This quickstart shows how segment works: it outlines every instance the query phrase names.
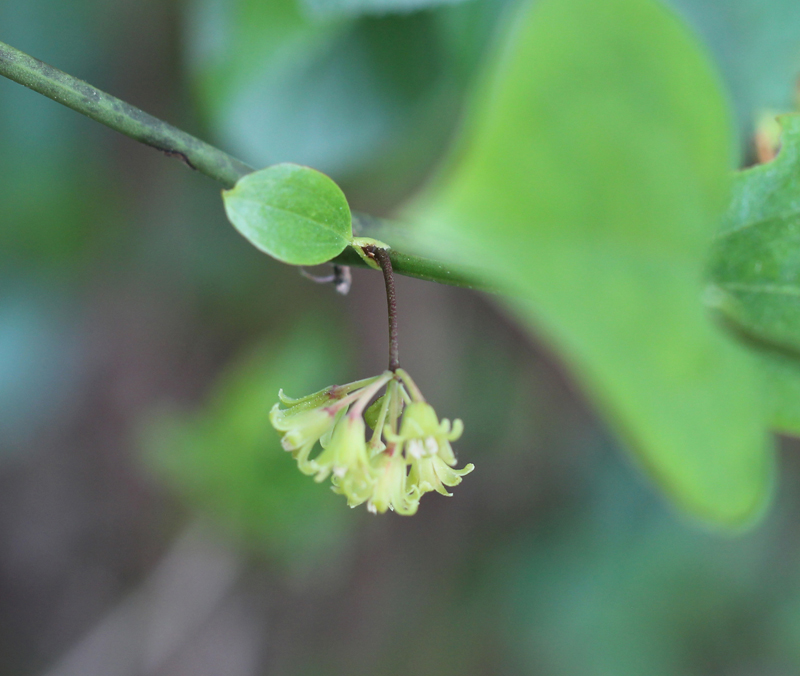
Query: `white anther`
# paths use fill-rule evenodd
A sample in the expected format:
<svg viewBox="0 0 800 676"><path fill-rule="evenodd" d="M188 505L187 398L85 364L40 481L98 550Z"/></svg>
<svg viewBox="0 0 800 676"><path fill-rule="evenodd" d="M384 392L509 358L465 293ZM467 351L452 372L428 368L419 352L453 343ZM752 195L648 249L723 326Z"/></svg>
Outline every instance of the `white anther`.
<svg viewBox="0 0 800 676"><path fill-rule="evenodd" d="M408 442L408 453L412 456L418 459L424 456L424 448L421 441L417 439L413 439Z"/></svg>
<svg viewBox="0 0 800 676"><path fill-rule="evenodd" d="M438 444L434 437L427 437L424 443L427 454L431 456L436 455L438 451Z"/></svg>

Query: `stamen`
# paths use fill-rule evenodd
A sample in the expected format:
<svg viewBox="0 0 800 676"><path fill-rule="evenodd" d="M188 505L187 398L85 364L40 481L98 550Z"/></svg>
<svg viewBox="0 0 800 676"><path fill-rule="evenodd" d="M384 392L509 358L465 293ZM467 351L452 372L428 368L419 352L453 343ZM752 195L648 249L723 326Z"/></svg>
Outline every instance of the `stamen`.
<svg viewBox="0 0 800 676"><path fill-rule="evenodd" d="M438 451L438 444L435 438L430 436L425 439L424 444L425 448L429 455L435 455Z"/></svg>
<svg viewBox="0 0 800 676"><path fill-rule="evenodd" d="M409 454L417 459L422 458L424 454L424 450L422 442L418 439L412 439L407 442L406 446Z"/></svg>

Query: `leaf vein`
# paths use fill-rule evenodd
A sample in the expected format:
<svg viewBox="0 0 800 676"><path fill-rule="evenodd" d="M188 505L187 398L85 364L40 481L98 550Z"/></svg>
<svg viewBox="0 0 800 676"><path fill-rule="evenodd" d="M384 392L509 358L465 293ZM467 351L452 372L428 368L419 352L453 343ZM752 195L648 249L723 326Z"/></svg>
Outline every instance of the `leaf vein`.
<svg viewBox="0 0 800 676"><path fill-rule="evenodd" d="M724 288L731 291L736 291L748 293L753 293L792 296L800 298L800 287L785 286L770 284L759 285L732 282L719 284Z"/></svg>
<svg viewBox="0 0 800 676"><path fill-rule="evenodd" d="M297 218L311 223L320 226L336 235L347 242L345 237L336 231L335 226L325 222L316 220L308 216L286 208L280 207L260 201L256 199L250 199L240 196L238 199L258 205L260 207L267 208L289 214Z"/></svg>
<svg viewBox="0 0 800 676"><path fill-rule="evenodd" d="M770 223L770 222L787 220L791 218L800 218L800 209L795 209L775 215L772 215L745 222L731 229L717 233L714 238L718 240L724 238L753 227Z"/></svg>

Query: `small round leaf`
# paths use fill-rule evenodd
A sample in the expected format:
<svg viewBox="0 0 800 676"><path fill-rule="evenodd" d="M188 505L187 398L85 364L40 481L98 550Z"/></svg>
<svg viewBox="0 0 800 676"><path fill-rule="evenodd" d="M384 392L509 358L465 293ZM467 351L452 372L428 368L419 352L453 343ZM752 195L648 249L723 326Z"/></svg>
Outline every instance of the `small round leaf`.
<svg viewBox="0 0 800 676"><path fill-rule="evenodd" d="M244 176L231 190L222 191L228 219L244 237L260 250L285 263L296 265L314 265L326 262L341 253L352 239L351 213L345 195L332 179L315 170L295 164L285 163L271 166Z"/></svg>

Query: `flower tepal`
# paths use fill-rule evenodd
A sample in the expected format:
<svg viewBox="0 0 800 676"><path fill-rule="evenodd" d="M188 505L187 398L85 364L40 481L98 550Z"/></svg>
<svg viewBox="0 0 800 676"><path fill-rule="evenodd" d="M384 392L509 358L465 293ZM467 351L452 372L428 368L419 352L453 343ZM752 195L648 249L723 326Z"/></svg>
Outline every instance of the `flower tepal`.
<svg viewBox="0 0 800 676"><path fill-rule="evenodd" d="M282 445L297 461L299 469L320 482L330 478L335 492L344 495L351 508L366 503L368 510L374 513L393 511L403 515L415 514L423 493L434 491L450 496L445 488L457 485L475 467L470 464L461 469L455 469L456 459L450 443L459 439L463 429L461 421L440 420L406 372L400 369L343 386L334 386L300 399L289 399L280 392L280 402L273 407L270 416L271 424L283 434ZM387 392L366 410L385 386ZM373 432L369 440L364 412ZM312 457L312 451L319 445L322 449Z"/></svg>
<svg viewBox="0 0 800 676"><path fill-rule="evenodd" d="M423 492L434 490L446 496L452 496L444 487L452 487L459 484L464 476L473 470L474 466L470 464L461 470L455 470L456 460L450 442L459 439L463 430L463 425L460 420L454 421L452 428L448 420L439 421L432 407L425 402L411 402L404 415L398 442L405 444L406 454L410 461L412 482L418 485Z"/></svg>

